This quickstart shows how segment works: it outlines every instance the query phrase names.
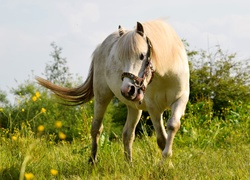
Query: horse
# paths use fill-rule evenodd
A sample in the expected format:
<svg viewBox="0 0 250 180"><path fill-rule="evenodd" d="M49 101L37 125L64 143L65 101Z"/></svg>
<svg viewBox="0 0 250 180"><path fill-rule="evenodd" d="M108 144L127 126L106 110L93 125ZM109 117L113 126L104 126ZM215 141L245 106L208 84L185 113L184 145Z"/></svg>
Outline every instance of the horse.
<svg viewBox="0 0 250 180"><path fill-rule="evenodd" d="M127 106L127 116L125 124L123 128L122 136L124 147L124 153L127 160L132 163L132 146L135 136L135 129L140 119L143 110L148 111L154 128L156 133L157 143L162 152L162 162L166 159L170 159L172 155L172 149L174 138L181 125L180 119L184 114L189 97L189 77L190 75L187 54L183 43L174 30L168 23L161 20L154 20L142 23L138 22L133 30L126 30L119 26L117 31L111 34L94 50L88 76L84 83L74 88L67 88L58 86L40 77L35 77L39 84L49 89L58 96L75 105L83 104L94 98L94 115L91 128L92 146L89 162L93 163L97 162L97 157L98 141L103 128L103 118L107 107L114 96ZM166 130L163 121L163 112L167 109L171 109L171 115L166 124Z"/></svg>

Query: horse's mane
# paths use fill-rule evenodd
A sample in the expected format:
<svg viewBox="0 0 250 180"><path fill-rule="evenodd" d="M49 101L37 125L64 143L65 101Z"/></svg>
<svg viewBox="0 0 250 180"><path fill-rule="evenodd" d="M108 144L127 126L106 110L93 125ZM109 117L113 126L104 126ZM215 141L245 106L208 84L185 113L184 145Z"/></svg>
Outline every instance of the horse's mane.
<svg viewBox="0 0 250 180"><path fill-rule="evenodd" d="M174 69L179 68L179 64L183 63L183 60L186 60L186 56L185 49L181 40L177 35L171 26L161 20L154 20L156 21L151 21L143 23L142 22L145 34L150 40L152 44L152 62L157 73L163 76L170 69L174 71ZM146 45L145 42L136 31L137 30L133 30L125 33L117 43L117 49L121 58L129 58L133 55L138 54L139 56L139 49Z"/></svg>

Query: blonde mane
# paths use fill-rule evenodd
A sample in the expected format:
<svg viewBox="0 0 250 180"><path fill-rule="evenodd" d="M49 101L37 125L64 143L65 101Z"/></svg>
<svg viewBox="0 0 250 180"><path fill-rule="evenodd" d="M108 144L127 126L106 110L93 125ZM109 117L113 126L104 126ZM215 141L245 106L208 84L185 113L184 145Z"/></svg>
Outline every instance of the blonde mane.
<svg viewBox="0 0 250 180"><path fill-rule="evenodd" d="M151 21L143 23L144 30L145 34L150 40L152 44L152 62L157 73L162 76L170 71L174 71L179 68L179 64L184 63L187 59L186 52L182 50L185 49L181 40L177 35L171 26L167 24L161 20L154 20L156 21ZM144 45L145 47L145 42L135 30L131 30L133 31L129 31L122 36L121 35L120 39L117 44L117 48L118 52L120 58L126 58L124 59L130 58L134 55L139 55L140 51L139 51Z"/></svg>

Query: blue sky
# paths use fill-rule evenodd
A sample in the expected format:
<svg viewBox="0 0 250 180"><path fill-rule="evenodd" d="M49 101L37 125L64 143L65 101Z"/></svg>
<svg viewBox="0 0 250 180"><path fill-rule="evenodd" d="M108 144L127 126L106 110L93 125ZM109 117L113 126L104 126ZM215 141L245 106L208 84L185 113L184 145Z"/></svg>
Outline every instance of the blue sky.
<svg viewBox="0 0 250 180"><path fill-rule="evenodd" d="M0 0L0 89L8 92L11 87L15 87L28 78L32 70L35 75L41 75L45 68L45 64L53 59L49 56L52 50L50 45L53 41L59 46L63 48L62 56L67 58L69 68L71 73L77 73L85 79L87 75L92 53L97 45L103 41L105 37L117 29L118 25L122 25L125 29L132 29L135 25L137 21L145 21L160 18L165 18L174 28L182 39L186 39L190 44L192 49L207 49L219 44L223 49L238 53L240 58L245 59L250 58L250 0L211 0L207 1L195 0L188 0L184 1L178 0L173 1L167 0L129 0L123 1L111 0L107 1L89 0L76 0L72 1L66 0L45 0L41 1L35 0Z"/></svg>

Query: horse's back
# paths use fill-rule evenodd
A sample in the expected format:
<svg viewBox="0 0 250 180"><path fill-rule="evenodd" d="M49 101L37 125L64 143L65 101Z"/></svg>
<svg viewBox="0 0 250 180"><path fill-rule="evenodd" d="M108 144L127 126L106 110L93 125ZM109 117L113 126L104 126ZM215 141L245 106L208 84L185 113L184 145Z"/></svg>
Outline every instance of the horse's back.
<svg viewBox="0 0 250 180"><path fill-rule="evenodd" d="M115 33L110 34L95 50L92 55L92 60L94 64L93 84L94 88L95 99L101 99L101 98L106 96L107 95L113 93L108 84L106 76L107 70L106 65L107 67L107 61L110 55L110 51L111 52L114 45L118 39L119 35L118 32L113 32Z"/></svg>

